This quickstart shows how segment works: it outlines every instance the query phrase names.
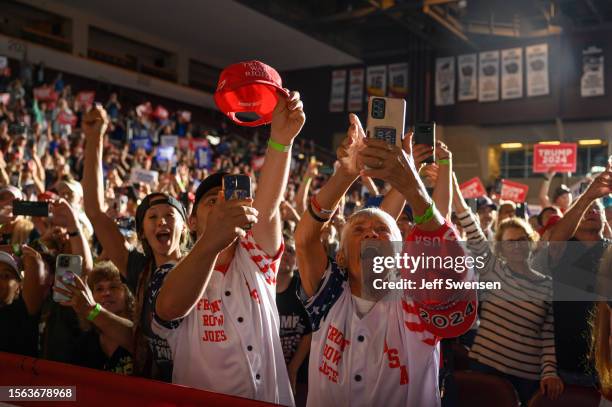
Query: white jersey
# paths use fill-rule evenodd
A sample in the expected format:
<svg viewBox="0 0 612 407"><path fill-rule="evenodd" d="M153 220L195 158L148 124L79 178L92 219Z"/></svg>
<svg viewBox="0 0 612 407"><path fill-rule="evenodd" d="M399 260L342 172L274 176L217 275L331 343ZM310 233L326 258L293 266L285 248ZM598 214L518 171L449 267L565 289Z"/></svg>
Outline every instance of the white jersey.
<svg viewBox="0 0 612 407"><path fill-rule="evenodd" d="M441 405L438 385L438 373L440 360L439 337L432 333L433 328L422 308L406 296L403 291L393 290L380 300L360 319L358 311L358 305L351 293L346 271L342 270L330 259L320 285L315 294L309 299L301 289L300 296L311 318L313 333L309 364L309 389L307 403L308 407L331 406L386 406L433 407ZM454 305L437 313L437 320L443 317L448 325L448 333L440 336L455 336L468 329L476 314L476 303L475 299L464 304L459 312ZM447 225L437 232L441 234L448 231Z"/></svg>
<svg viewBox="0 0 612 407"><path fill-rule="evenodd" d="M246 237L240 240L231 263L224 269L216 267L202 297L192 311L184 319L169 322L163 321L155 315L152 325L154 332L169 342L174 360L173 383L184 385L205 390L274 403L293 406L294 402L279 336L279 318L275 300L276 292L276 276L283 246L274 258L266 255L255 242L251 232Z"/></svg>

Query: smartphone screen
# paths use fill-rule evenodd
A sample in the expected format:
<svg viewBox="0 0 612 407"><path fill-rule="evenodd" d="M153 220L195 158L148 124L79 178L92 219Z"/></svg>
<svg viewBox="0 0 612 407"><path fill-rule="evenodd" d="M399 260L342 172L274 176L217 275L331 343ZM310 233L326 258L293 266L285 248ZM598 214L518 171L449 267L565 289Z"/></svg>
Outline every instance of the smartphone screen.
<svg viewBox="0 0 612 407"><path fill-rule="evenodd" d="M81 276L82 274L82 257L79 255L60 254L57 258L56 263L55 278L54 285L59 288L66 289L66 284L75 285L74 279L75 281L74 275ZM69 300L65 295L54 291L53 296L53 300L57 302L61 302Z"/></svg>
<svg viewBox="0 0 612 407"><path fill-rule="evenodd" d="M40 217L49 217L49 206L48 202L42 201L26 201L14 200L13 203L13 215L16 216L21 215L25 216Z"/></svg>
<svg viewBox="0 0 612 407"><path fill-rule="evenodd" d="M226 175L223 179L223 187L225 198L225 200L244 199L252 197L251 184L250 176L245 175Z"/></svg>
<svg viewBox="0 0 612 407"><path fill-rule="evenodd" d="M423 144L431 147L435 146L436 139L435 134L435 122L431 122L427 123L416 123L413 138L414 144ZM425 163L433 163L435 160L435 150L432 155L424 160Z"/></svg>

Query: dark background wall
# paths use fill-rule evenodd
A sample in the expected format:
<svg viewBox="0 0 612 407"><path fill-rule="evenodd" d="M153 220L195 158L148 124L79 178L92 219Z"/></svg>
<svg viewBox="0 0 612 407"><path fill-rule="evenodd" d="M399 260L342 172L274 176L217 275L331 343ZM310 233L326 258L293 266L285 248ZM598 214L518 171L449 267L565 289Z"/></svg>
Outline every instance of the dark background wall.
<svg viewBox="0 0 612 407"><path fill-rule="evenodd" d="M366 61L366 65L389 64L397 62L409 62L409 95L407 99L407 126L417 121L435 120L440 125L508 125L553 122L557 119L572 121L612 119L612 28L607 30L571 32L545 38L518 39L495 37L487 42L486 46L476 51L469 47L449 49L438 51L437 55L424 43L415 43L410 54L391 59ZM547 42L549 49L549 95L536 97L526 97L526 71L523 65L524 98L482 103L477 101L457 102L453 105L436 107L433 99L436 56L455 56L467 53L526 46ZM329 113L329 104L331 73L332 69L349 69L354 66L341 67L329 67L281 73L287 87L301 91L308 119L303 132L322 146L334 148L332 137L334 133L345 131L348 125L348 112ZM580 94L580 79L582 72L582 50L590 45L594 45L602 49L604 54L605 96L582 98ZM365 122L365 111L355 113Z"/></svg>

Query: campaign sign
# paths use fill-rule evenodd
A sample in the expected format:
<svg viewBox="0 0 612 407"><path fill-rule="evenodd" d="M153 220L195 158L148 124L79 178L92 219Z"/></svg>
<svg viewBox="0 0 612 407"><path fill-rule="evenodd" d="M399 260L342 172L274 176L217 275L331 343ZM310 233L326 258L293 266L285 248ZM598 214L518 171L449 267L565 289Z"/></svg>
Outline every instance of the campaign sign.
<svg viewBox="0 0 612 407"><path fill-rule="evenodd" d="M196 151L198 148L207 147L209 142L205 139L190 139L186 138L182 137L184 138L180 138L178 143L180 149L188 149L192 151Z"/></svg>
<svg viewBox="0 0 612 407"><path fill-rule="evenodd" d="M156 158L158 162L163 161L169 161L167 162L173 161L175 155L175 151L174 147L170 146L166 146L168 147L158 147L157 152L157 154Z"/></svg>
<svg viewBox="0 0 612 407"><path fill-rule="evenodd" d="M486 195L486 190L479 177L475 177L461 184L459 187L462 195L465 199L476 198Z"/></svg>
<svg viewBox="0 0 612 407"><path fill-rule="evenodd" d="M95 97L95 92L93 91L82 91L77 94L77 100L81 106L84 106L89 107L93 105Z"/></svg>
<svg viewBox="0 0 612 407"><path fill-rule="evenodd" d="M46 85L36 88L33 89L33 94L35 99L42 101L53 101L57 100L58 96L57 92L51 87Z"/></svg>
<svg viewBox="0 0 612 407"><path fill-rule="evenodd" d="M529 188L528 185L504 179L502 179L501 184L502 184L500 196L501 200L505 200L512 201L516 203L522 203L526 201L527 193Z"/></svg>
<svg viewBox="0 0 612 407"><path fill-rule="evenodd" d="M151 171L138 168L131 169L130 178L130 183L139 183L143 184L155 185L158 181L159 173L156 171Z"/></svg>
<svg viewBox="0 0 612 407"><path fill-rule="evenodd" d="M148 138L134 138L131 143L132 149L135 150L139 148L142 148L146 150L146 151L150 151L152 148L152 143L150 139Z"/></svg>
<svg viewBox="0 0 612 407"><path fill-rule="evenodd" d="M533 160L533 173L545 173L551 169L557 172L570 173L576 172L577 158L577 143L564 143L556 145L538 144L534 145Z"/></svg>
<svg viewBox="0 0 612 407"><path fill-rule="evenodd" d="M175 135L162 135L160 139L160 145L163 147L176 147L179 143L179 137Z"/></svg>
<svg viewBox="0 0 612 407"><path fill-rule="evenodd" d="M201 147L197 149L197 150L196 156L197 168L202 169L210 169L212 162L212 155L210 149L209 149L205 147Z"/></svg>

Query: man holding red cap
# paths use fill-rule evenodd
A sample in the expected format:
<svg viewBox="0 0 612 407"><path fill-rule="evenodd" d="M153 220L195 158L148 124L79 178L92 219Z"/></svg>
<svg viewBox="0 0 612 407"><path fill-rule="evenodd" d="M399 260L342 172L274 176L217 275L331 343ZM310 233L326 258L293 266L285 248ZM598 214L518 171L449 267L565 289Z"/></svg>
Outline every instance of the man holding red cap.
<svg viewBox="0 0 612 407"><path fill-rule="evenodd" d="M294 404L279 336L279 319L275 301L276 289L276 274L284 247L282 237L279 206L283 196L289 173L292 143L304 124L305 116L298 92L291 92L288 97L279 94L272 116L271 134L265 159L257 185L257 193L254 199L225 201L222 189L223 174L214 174L205 179L198 188L189 222L198 239L191 251L166 277L157 296L155 312L152 328L155 333L169 342L174 362L173 383L284 405Z"/></svg>

